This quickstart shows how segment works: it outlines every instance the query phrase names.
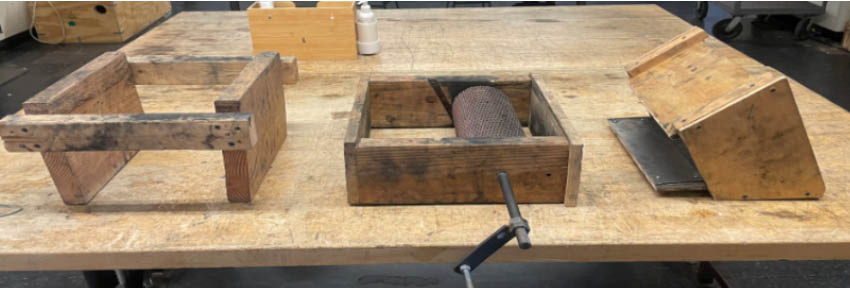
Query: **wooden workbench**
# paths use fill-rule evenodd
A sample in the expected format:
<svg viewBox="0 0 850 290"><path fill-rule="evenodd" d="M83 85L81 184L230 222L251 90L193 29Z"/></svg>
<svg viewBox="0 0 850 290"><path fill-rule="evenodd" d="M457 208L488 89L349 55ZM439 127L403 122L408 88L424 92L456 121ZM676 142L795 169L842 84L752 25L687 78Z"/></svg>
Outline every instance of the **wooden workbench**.
<svg viewBox="0 0 850 290"><path fill-rule="evenodd" d="M654 192L609 129L605 118L648 115L630 88L622 65L688 28L689 24L653 5L572 7L390 10L377 10L383 49L379 55L339 62L299 61L301 81L285 88L289 136L252 204L229 204L225 198L224 170L219 151L147 151L139 153L88 207L66 207L59 198L39 154L0 152L0 203L21 205L24 211L0 219L0 270L90 269L454 262L509 218L503 205L407 206L356 207L347 205L343 157L343 138L360 73L375 72L541 72L550 94L558 100L585 143L578 207L570 208L560 204L522 205L521 210L532 226L533 249L524 252L510 245L497 252L492 261L625 261L791 259L850 259L850 116L847 112L795 82L793 88L828 189L819 201L714 201L705 193L663 196ZM247 20L243 12L183 12L121 49L129 55L251 55ZM146 112L210 112L221 88L196 86L178 87L148 86L138 87ZM713 38L709 42L733 60L747 66L761 65Z"/></svg>

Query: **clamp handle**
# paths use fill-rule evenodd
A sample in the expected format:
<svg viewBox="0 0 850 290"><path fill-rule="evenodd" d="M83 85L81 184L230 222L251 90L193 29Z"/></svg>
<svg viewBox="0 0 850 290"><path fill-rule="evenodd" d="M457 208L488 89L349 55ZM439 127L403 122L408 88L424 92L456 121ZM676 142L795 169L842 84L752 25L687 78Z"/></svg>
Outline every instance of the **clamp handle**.
<svg viewBox="0 0 850 290"><path fill-rule="evenodd" d="M531 231L527 221L523 219L520 212L512 190L512 188L506 172L500 172L498 176L501 187L503 193L503 197L505 202L511 219L509 224L511 232L516 236L520 249L529 249L531 246L531 242L528 233Z"/></svg>

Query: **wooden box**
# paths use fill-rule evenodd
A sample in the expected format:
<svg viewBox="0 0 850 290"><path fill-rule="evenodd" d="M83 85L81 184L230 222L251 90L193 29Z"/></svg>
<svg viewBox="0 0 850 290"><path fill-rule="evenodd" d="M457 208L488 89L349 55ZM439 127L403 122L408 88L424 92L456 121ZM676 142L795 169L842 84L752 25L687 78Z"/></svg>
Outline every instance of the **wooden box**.
<svg viewBox="0 0 850 290"><path fill-rule="evenodd" d="M168 1L162 2L144 1L136 2L114 1L94 1L90 2L76 1L63 2L59 1L47 2L37 2L36 15L36 30L41 41L51 43L118 43L126 41L156 21L170 13L172 7ZM66 34L63 39L63 27Z"/></svg>
<svg viewBox="0 0 850 290"><path fill-rule="evenodd" d="M497 175L501 171L508 172L518 203L563 203L569 206L576 206L583 143L556 102L546 95L546 90L538 77L526 75L459 76L373 76L363 79L354 105L344 144L346 177L349 203L356 205L383 204L425 204L504 203ZM527 129L527 137L501 138L456 138L449 115L440 98L455 95L464 89L479 85L487 85L499 88L508 95L522 123Z"/></svg>
<svg viewBox="0 0 850 290"><path fill-rule="evenodd" d="M247 10L250 27L253 50L255 54L261 51L276 51L284 55L294 56L301 60L356 60L358 54L356 40L355 15L355 7L354 2L318 2L317 7L296 7L294 3L289 1L275 1L275 8L259 8L259 3L254 3Z"/></svg>
<svg viewBox="0 0 850 290"><path fill-rule="evenodd" d="M726 58L705 42L708 36L701 28L695 27L642 56L639 60L626 67L632 88L668 137L681 139L714 199L733 200L762 199L813 199L823 196L825 186L788 79L768 67L743 67Z"/></svg>
<svg viewBox="0 0 850 290"><path fill-rule="evenodd" d="M107 52L60 80L23 103L24 114L9 115L0 121L0 133L8 152L40 152L57 189L66 205L85 205L141 150L220 150L223 154L228 199L232 202L250 202L286 137L285 103L282 83L296 77L295 61L290 57L280 58L277 53L265 52L253 57L211 57L149 56L126 57L122 52ZM175 85L228 85L226 89L215 102L215 113L144 114L135 85Z"/></svg>

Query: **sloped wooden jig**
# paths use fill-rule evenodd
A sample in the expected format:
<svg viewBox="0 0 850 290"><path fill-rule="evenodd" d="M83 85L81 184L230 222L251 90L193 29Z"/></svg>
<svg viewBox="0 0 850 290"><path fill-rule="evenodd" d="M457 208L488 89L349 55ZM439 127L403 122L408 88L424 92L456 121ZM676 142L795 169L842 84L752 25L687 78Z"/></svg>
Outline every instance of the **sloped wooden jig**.
<svg viewBox="0 0 850 290"><path fill-rule="evenodd" d="M730 200L775 199L813 199L823 196L825 187L800 114L787 78L767 67L743 67L722 56L704 42L708 36L701 28L695 27L650 52L626 67L632 88L655 120L670 138L681 138L690 154L710 193L715 199Z"/></svg>
<svg viewBox="0 0 850 290"><path fill-rule="evenodd" d="M198 57L136 56L128 58L122 52L107 52L42 91L22 104L24 114L11 115L0 120L0 135L8 152L40 152L63 201L70 206L88 204L102 188L126 165L139 150L222 150L224 158L228 200L232 202L250 202L287 135L283 84L297 82L297 65L294 58L281 56L273 52L263 52L254 57ZM229 85L224 94L215 101L216 113L145 114L134 85Z"/></svg>

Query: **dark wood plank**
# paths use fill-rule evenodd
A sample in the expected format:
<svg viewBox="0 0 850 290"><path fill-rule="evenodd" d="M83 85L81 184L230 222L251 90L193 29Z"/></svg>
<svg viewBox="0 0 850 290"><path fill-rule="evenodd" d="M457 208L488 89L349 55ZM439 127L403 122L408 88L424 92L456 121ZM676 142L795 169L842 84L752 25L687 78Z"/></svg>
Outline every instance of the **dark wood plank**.
<svg viewBox="0 0 850 290"><path fill-rule="evenodd" d="M251 115L243 113L222 113L220 114L117 114L95 115L86 114L75 115L13 115L5 117L0 123L0 133L7 151L14 152L57 152L80 151L121 151L144 150L249 150L256 141L256 133L251 123Z"/></svg>

